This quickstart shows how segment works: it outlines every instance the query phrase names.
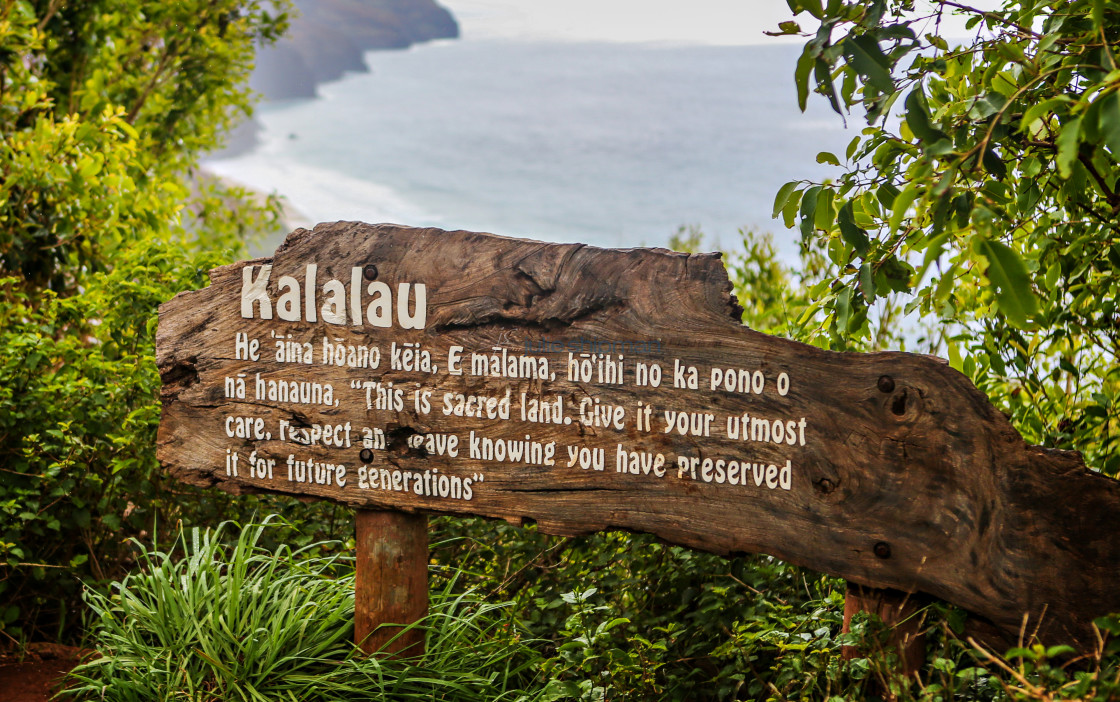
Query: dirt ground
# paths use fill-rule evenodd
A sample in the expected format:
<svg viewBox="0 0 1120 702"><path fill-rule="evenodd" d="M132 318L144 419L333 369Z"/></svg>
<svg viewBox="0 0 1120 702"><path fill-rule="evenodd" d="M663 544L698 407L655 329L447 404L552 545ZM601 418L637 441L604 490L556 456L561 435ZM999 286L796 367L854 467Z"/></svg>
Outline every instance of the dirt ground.
<svg viewBox="0 0 1120 702"><path fill-rule="evenodd" d="M0 657L0 699L4 702L46 702L57 691L61 676L77 665L83 655L89 653L83 649L55 644L32 644L22 662L13 656Z"/></svg>

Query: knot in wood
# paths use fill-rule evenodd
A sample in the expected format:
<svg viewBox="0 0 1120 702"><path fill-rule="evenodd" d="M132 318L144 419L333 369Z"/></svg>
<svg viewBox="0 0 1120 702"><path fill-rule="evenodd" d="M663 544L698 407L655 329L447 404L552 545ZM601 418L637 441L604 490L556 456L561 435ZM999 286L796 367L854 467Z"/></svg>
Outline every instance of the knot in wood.
<svg viewBox="0 0 1120 702"><path fill-rule="evenodd" d="M892 393L895 387L895 382L890 376L884 375L879 377L877 384L878 389L883 393Z"/></svg>
<svg viewBox="0 0 1120 702"><path fill-rule="evenodd" d="M878 542L874 545L873 550L874 554L879 558L884 559L890 558L891 554L891 546L886 542Z"/></svg>
<svg viewBox="0 0 1120 702"><path fill-rule="evenodd" d="M823 494L830 494L836 487L832 480L826 478L822 478L814 482L816 489Z"/></svg>

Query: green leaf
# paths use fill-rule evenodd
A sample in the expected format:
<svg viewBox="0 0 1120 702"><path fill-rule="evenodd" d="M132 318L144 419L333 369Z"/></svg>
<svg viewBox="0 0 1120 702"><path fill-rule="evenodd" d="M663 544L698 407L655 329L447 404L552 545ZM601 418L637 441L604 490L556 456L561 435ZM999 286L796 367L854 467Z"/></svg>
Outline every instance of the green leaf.
<svg viewBox="0 0 1120 702"><path fill-rule="evenodd" d="M570 681L562 681L557 679L553 679L546 685L541 697L541 702L553 702L568 698L580 698L582 693L580 686L576 682Z"/></svg>
<svg viewBox="0 0 1120 702"><path fill-rule="evenodd" d="M858 227L854 222L852 201L848 200L841 208L837 215L837 221L842 239L861 257L867 256L870 246L869 238L866 231Z"/></svg>
<svg viewBox="0 0 1120 702"><path fill-rule="evenodd" d="M1024 112L1020 122L1019 131L1023 132L1027 131L1034 122L1050 112L1057 112L1059 107L1063 105L1067 105L1072 101L1066 94L1055 97L1044 100L1030 107Z"/></svg>
<svg viewBox="0 0 1120 702"><path fill-rule="evenodd" d="M816 62L816 56L814 55L812 42L807 44L797 62L795 70L795 81L797 92L798 106L803 113L806 109L809 90L809 77L813 69Z"/></svg>
<svg viewBox="0 0 1120 702"><path fill-rule="evenodd" d="M944 233L929 241L926 248L922 266L919 271L917 278L917 282L921 281L932 264L938 260L943 252L950 235L949 233Z"/></svg>
<svg viewBox="0 0 1120 702"><path fill-rule="evenodd" d="M846 149L846 159L851 160L855 154L860 144L861 140L859 136L855 136L849 143Z"/></svg>
<svg viewBox="0 0 1120 702"><path fill-rule="evenodd" d="M870 35L848 36L841 43L843 52L855 70L866 78L869 83L883 93L890 93L894 91L894 83L889 70L890 64L887 58L880 49L876 40Z"/></svg>
<svg viewBox="0 0 1120 702"><path fill-rule="evenodd" d="M1069 179L1072 174L1072 164L1076 160L1081 136L1081 117L1076 117L1063 125L1056 141L1058 149L1057 160L1060 175L1062 179Z"/></svg>
<svg viewBox="0 0 1120 702"><path fill-rule="evenodd" d="M814 76L821 92L829 99L832 109L838 114L844 115L838 101L832 79L830 65L823 59L819 58L814 61Z"/></svg>
<svg viewBox="0 0 1120 702"><path fill-rule="evenodd" d="M985 170L998 180L1002 180L1006 177L1007 171L1006 166L994 149L989 147L983 152L982 162Z"/></svg>
<svg viewBox="0 0 1120 702"><path fill-rule="evenodd" d="M84 179L90 178L97 174L101 169L103 159L98 159L91 156L86 156L79 161L79 174Z"/></svg>
<svg viewBox="0 0 1120 702"><path fill-rule="evenodd" d="M617 627L624 624L630 623L631 620L625 617L617 617L599 625L596 630L596 636L604 634Z"/></svg>
<svg viewBox="0 0 1120 702"><path fill-rule="evenodd" d="M995 293L997 305L1010 323L1021 328L1028 327L1030 318L1038 312L1038 301L1032 289L1025 265L1018 253L1001 242L990 240L981 240L978 245L978 251L988 262L987 277L996 289Z"/></svg>
<svg viewBox="0 0 1120 702"><path fill-rule="evenodd" d="M1078 651L1071 646L1067 645L1060 645L1052 646L1046 649L1046 658L1052 658L1074 654Z"/></svg>
<svg viewBox="0 0 1120 702"><path fill-rule="evenodd" d="M1092 622L1096 627L1114 636L1120 636L1120 617L1115 614L1097 618Z"/></svg>
<svg viewBox="0 0 1120 702"><path fill-rule="evenodd" d="M1067 358L1063 357L1059 359L1059 368L1068 373L1075 378L1080 377L1080 372Z"/></svg>
<svg viewBox="0 0 1120 702"><path fill-rule="evenodd" d="M897 231L902 221L907 215L908 210L918 195L916 185L910 184L901 192L895 197L891 207L892 211L889 221L889 227L890 231Z"/></svg>
<svg viewBox="0 0 1120 702"><path fill-rule="evenodd" d="M881 40L897 39L906 39L914 42L918 38L907 22L901 22L892 25L884 26L879 30L878 35Z"/></svg>
<svg viewBox="0 0 1120 702"><path fill-rule="evenodd" d="M1114 268L1120 269L1120 243L1115 243L1109 248L1107 256Z"/></svg>
<svg viewBox="0 0 1120 702"><path fill-rule="evenodd" d="M951 172L944 176L942 182L935 186L932 194L938 198L933 209L931 235L936 236L942 232L949 217L952 204L952 192L949 188L941 189L945 180L954 176Z"/></svg>
<svg viewBox="0 0 1120 702"><path fill-rule="evenodd" d="M994 91L988 93L974 102L969 112L970 116L979 119L986 119L1000 112L1007 105L1007 97L1000 93Z"/></svg>
<svg viewBox="0 0 1120 702"><path fill-rule="evenodd" d="M909 93L904 103L906 111L906 122L912 133L923 142L932 143L948 139L948 135L932 126L922 90L920 85Z"/></svg>
<svg viewBox="0 0 1120 702"><path fill-rule="evenodd" d="M766 31L764 33L770 36L779 36L795 34L799 34L801 29L797 22L791 21L784 21L779 23L778 27L779 31L775 32Z"/></svg>
<svg viewBox="0 0 1120 702"><path fill-rule="evenodd" d="M833 304L837 317L837 324L840 329L848 329L852 311L851 306L851 288L844 287L837 296Z"/></svg>
<svg viewBox="0 0 1120 702"><path fill-rule="evenodd" d="M962 372L962 359L959 347L954 340L949 340L947 343L950 365L953 369Z"/></svg>
<svg viewBox="0 0 1120 702"><path fill-rule="evenodd" d="M785 183L779 190L774 202L772 218L776 219L782 211L789 199L791 195L798 185L798 181L793 181Z"/></svg>
<svg viewBox="0 0 1120 702"><path fill-rule="evenodd" d="M1120 92L1114 91L1102 99L1103 103L1099 115L1101 137L1115 160L1120 161Z"/></svg>
<svg viewBox="0 0 1120 702"><path fill-rule="evenodd" d="M896 292L905 292L909 290L914 271L910 265L902 261L896 256L890 255L880 263L879 274L890 289Z"/></svg>
<svg viewBox="0 0 1120 702"><path fill-rule="evenodd" d="M873 277L873 273L871 265L865 262L860 266L860 288L868 305L873 304L876 298L876 291Z"/></svg>
<svg viewBox="0 0 1120 702"><path fill-rule="evenodd" d="M1011 62L1023 63L1027 62L1026 56L1022 46L1016 43L999 42L995 46L996 51L1005 59Z"/></svg>
<svg viewBox="0 0 1120 702"><path fill-rule="evenodd" d="M841 164L837 157L833 154L829 152L819 152L816 158L817 163L834 165L839 167Z"/></svg>
<svg viewBox="0 0 1120 702"><path fill-rule="evenodd" d="M885 212L891 209L895 200L899 193L899 189L889 182L884 182L875 192L876 198Z"/></svg>
<svg viewBox="0 0 1120 702"><path fill-rule="evenodd" d="M809 12L813 17L819 20L823 18L823 8L820 0L799 0L796 4L799 8ZM799 11L798 10L794 10L795 14Z"/></svg>
<svg viewBox="0 0 1120 702"><path fill-rule="evenodd" d="M823 188L818 195L814 219L815 227L823 231L829 231L832 227L835 214L833 206L834 191L830 188Z"/></svg>
<svg viewBox="0 0 1120 702"><path fill-rule="evenodd" d="M1048 289L1054 290L1059 278L1061 274L1061 267L1060 262L1056 261L1047 269L1045 276L1045 282Z"/></svg>
<svg viewBox="0 0 1120 702"><path fill-rule="evenodd" d="M782 210L782 217L783 223L786 228L793 228L795 224L800 203L803 197L803 192L795 190L790 196Z"/></svg>
<svg viewBox="0 0 1120 702"><path fill-rule="evenodd" d="M812 234L815 218L818 196L821 190L821 186L813 186L806 190L802 197L800 208L800 216L801 220L800 227L803 236L807 237Z"/></svg>

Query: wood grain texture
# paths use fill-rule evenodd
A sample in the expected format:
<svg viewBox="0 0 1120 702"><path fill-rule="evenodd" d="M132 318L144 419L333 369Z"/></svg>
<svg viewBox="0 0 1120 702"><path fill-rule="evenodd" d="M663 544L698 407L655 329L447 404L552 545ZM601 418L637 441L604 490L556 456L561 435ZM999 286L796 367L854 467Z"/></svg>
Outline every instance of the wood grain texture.
<svg viewBox="0 0 1120 702"><path fill-rule="evenodd" d="M210 288L179 295L161 307L156 353L164 385L159 458L179 480L234 492L265 491L318 497L361 508L479 515L521 523L533 520L544 532L574 535L615 528L654 534L665 541L720 554L762 552L870 587L929 593L971 611L978 635L990 642L1013 642L1025 613L1047 642L1092 643L1091 618L1120 609L1120 483L1088 470L1079 455L1027 445L998 410L963 376L938 359L903 353L835 353L755 332L739 324L739 307L718 254L687 255L656 249L612 250L520 240L484 234L340 222L293 232L272 257L214 269ZM349 286L353 268L374 264L378 281L427 285L427 324L422 330L241 318L243 267L270 264L273 304L280 275L302 280L308 263L318 265L318 282L334 278ZM578 340L657 342L658 352L626 353L624 385L567 380L567 350L545 353L556 380L518 380L446 373L449 347L462 345L468 370L471 353L524 353L525 346L552 340L571 345ZM518 413L520 395L561 398L570 425L445 416L442 393L501 395L508 388ZM279 422L350 424L383 430L386 444L362 458L358 444L338 449L277 440ZM358 486L357 471L364 468L477 479L470 500ZM466 450L470 433L556 443L555 466L471 459ZM256 374L262 378L332 383L340 406L326 407L255 399ZM743 416L805 422L794 445L729 438L726 421ZM399 411L367 409L365 392L350 386L365 381L434 391L432 412L418 412L408 395ZM676 467L680 459L735 460L763 466L761 484L753 471L745 485L711 482ZM381 367L353 369L320 364L321 338L382 347ZM287 457L345 464L346 485L289 482ZM734 367L763 373L763 393L710 390L712 367ZM388 349L394 343L422 343L439 369L427 374L389 368ZM577 408L584 399L626 408L623 430L581 424ZM618 446L665 456L667 474L617 472ZM312 342L316 362L305 365L274 362L272 333ZM666 410L713 414L708 438L664 431ZM262 418L271 440L230 438L224 427L230 415ZM456 434L461 442L457 459L427 451L409 437L430 433ZM605 470L568 465L567 447L604 450ZM660 387L636 387L633 373L637 362L659 363L665 372ZM262 342L262 358L257 362L235 358L234 337L239 331ZM278 461L271 479L250 476L244 463L252 452ZM699 389L672 388L674 363L698 368ZM225 397L224 380L242 372L249 384L245 399ZM788 463L788 488L767 486L766 466ZM650 431L638 427L638 401L653 408ZM242 458L238 476L227 475L227 450ZM785 396L775 390L783 372L790 381Z"/></svg>
<svg viewBox="0 0 1120 702"><path fill-rule="evenodd" d="M358 510L356 516L356 544L357 556L355 586L355 642L367 655L383 651L391 655L419 656L425 651L424 630L420 628L405 630L390 624L407 625L422 619L428 613L428 543L427 518L422 515L385 511Z"/></svg>

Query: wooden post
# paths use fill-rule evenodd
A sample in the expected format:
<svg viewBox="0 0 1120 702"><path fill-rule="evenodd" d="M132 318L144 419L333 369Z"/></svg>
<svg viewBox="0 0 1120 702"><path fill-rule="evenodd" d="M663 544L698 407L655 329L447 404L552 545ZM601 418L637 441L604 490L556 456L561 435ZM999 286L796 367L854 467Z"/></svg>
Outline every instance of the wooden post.
<svg viewBox="0 0 1120 702"><path fill-rule="evenodd" d="M355 643L369 655L382 650L391 655L422 655L424 651L424 632L418 628L400 634L400 626L380 626L384 624L407 625L424 617L428 611L427 569L429 556L426 516L398 512L357 510L356 519L357 559L355 585Z"/></svg>
<svg viewBox="0 0 1120 702"><path fill-rule="evenodd" d="M897 590L872 588L848 582L847 587L842 631L848 634L852 617L858 612L864 611L877 615L891 630L887 645L897 650L901 674L908 676L921 669L925 661L925 635L921 630L922 618L917 613L923 605L915 595ZM845 646L843 652L845 660L868 654L854 646Z"/></svg>

